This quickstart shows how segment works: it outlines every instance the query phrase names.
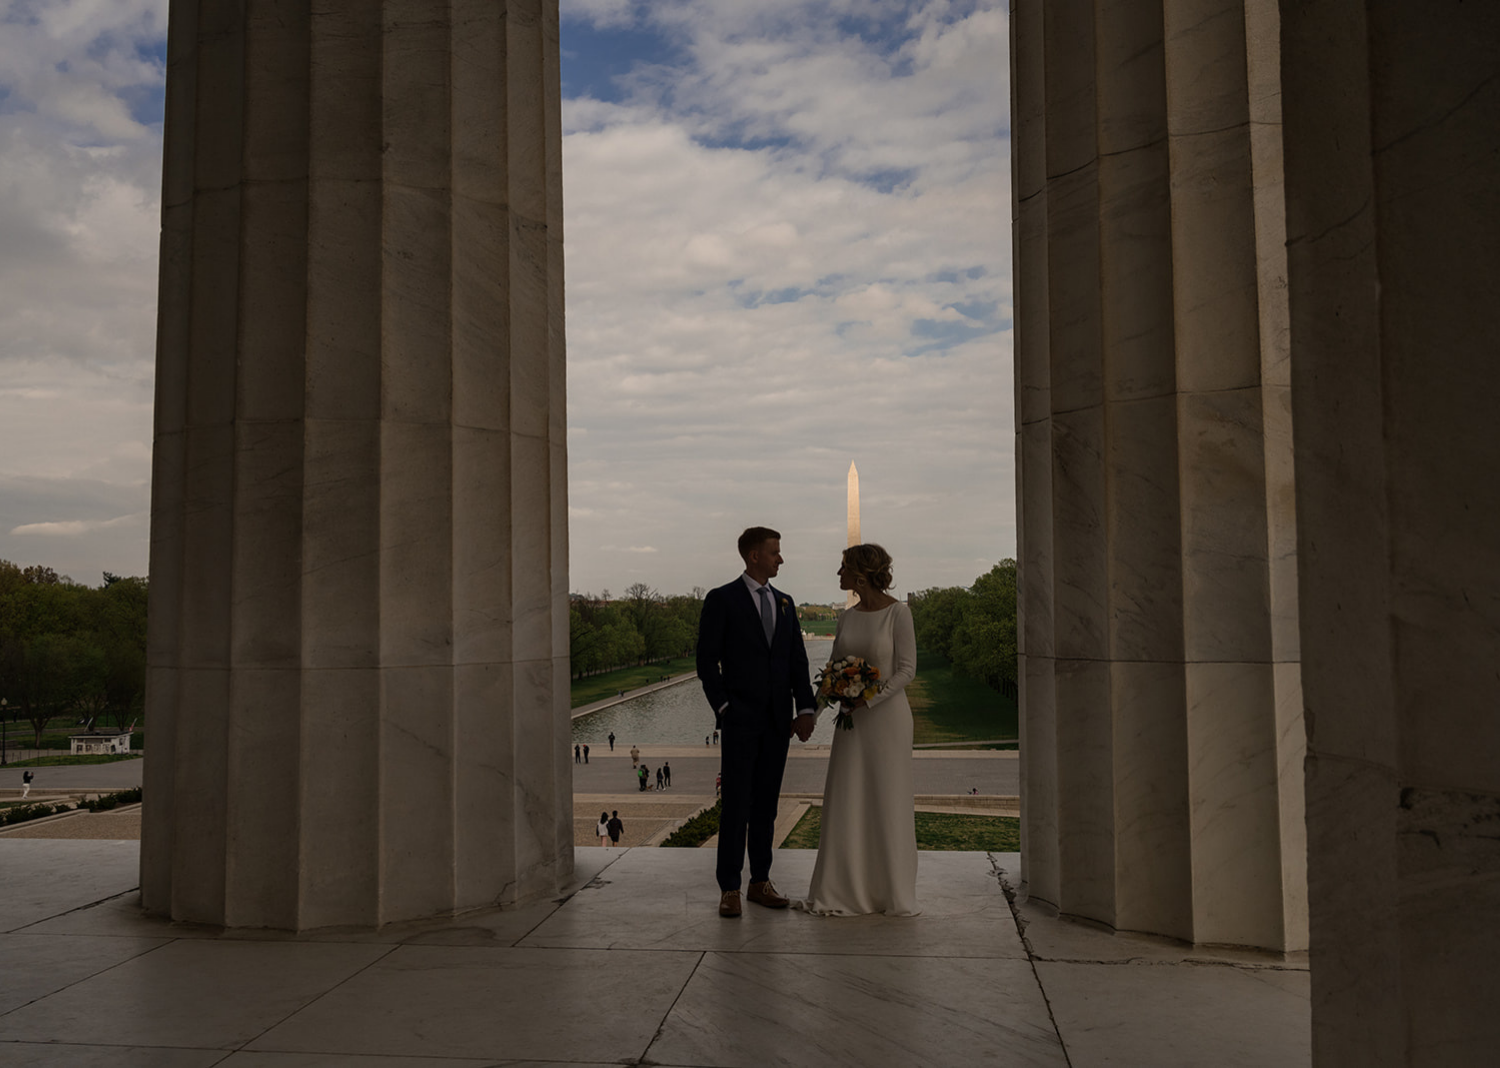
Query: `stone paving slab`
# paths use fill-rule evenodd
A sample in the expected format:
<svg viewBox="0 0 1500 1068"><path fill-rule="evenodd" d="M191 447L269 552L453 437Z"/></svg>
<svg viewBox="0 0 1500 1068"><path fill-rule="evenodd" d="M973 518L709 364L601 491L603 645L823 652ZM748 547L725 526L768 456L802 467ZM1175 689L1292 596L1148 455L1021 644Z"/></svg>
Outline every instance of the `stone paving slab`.
<svg viewBox="0 0 1500 1068"><path fill-rule="evenodd" d="M73 841L0 839L0 922L0 931L10 932L132 890L139 884L139 843L124 841Z"/></svg>
<svg viewBox="0 0 1500 1068"><path fill-rule="evenodd" d="M137 842L0 840L0 870L26 876L0 880L0 915L26 929L0 938L6 969L0 997L0 1063L61 1068L439 1068L501 1063L527 1068L643 1063L739 1068L865 1065L1172 1065L1296 1068L1310 1063L1306 966L1176 947L1051 918L1023 901L1011 905L1018 854L919 853L917 918L827 918L751 906L735 921L717 917L712 850L577 849L574 879L555 896L525 906L367 930L289 933L180 925L143 914L134 886ZM816 855L813 850L779 850L772 871L783 892L804 894Z"/></svg>

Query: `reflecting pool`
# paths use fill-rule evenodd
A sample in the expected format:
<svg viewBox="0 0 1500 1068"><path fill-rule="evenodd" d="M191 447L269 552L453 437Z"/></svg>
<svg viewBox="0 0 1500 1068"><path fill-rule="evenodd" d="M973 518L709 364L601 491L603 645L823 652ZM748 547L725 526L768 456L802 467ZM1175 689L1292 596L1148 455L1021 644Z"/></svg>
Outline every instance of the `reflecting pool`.
<svg viewBox="0 0 1500 1068"><path fill-rule="evenodd" d="M575 743L587 742L592 747L607 746L607 736L613 730L617 745L628 749L631 743L687 745L702 745L706 734L712 733L713 717L698 680L692 679L572 720L572 736ZM805 640L812 675L827 662L832 646L831 637ZM833 731L833 715L825 711L810 741L830 743Z"/></svg>

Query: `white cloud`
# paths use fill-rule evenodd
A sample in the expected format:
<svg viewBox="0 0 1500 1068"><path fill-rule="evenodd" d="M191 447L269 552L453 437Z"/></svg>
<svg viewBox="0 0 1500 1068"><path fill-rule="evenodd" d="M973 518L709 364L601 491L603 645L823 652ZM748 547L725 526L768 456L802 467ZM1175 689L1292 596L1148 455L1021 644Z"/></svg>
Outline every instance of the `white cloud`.
<svg viewBox="0 0 1500 1068"><path fill-rule="evenodd" d="M14 537L42 537L73 538L96 531L118 529L124 527L144 527L148 514L143 512L104 520L75 520L26 524L16 527L9 532Z"/></svg>
<svg viewBox="0 0 1500 1068"><path fill-rule="evenodd" d="M693 0L563 0L564 15L672 42L623 80L623 99L564 101L568 303L571 556L575 589L620 587L638 578L667 593L725 580L738 565L732 542L747 522L771 522L786 533L787 587L800 596L832 599L843 532L843 479L850 458L861 465L866 533L894 551L902 589L966 581L1015 547L1011 467L1009 205L1005 12L998 0L760 0L752 5ZM47 564L82 577L146 570L145 529L147 506L161 140L140 102L160 93L166 0L0 0L0 488L0 557Z"/></svg>
<svg viewBox="0 0 1500 1068"><path fill-rule="evenodd" d="M624 537L663 549L640 573L663 591L713 584L734 573L733 541L742 525L764 521L783 530L788 566L782 577L799 597L836 598L834 571L843 541L844 478L850 458L861 466L865 533L893 549L904 589L971 581L976 560L1014 554L1010 356L1009 188L1004 11L998 4L864 4L846 11L882 10L900 39L864 40L837 31L837 5L779 2L762 5L656 4L635 9L638 22L674 34L690 59L683 68L640 70L624 102L572 101L565 104L571 441L572 563L575 589L619 585L619 563L597 547Z"/></svg>
<svg viewBox="0 0 1500 1068"><path fill-rule="evenodd" d="M130 104L160 93L163 71L155 56L164 40L165 0L10 0L0 5L0 87L5 94L0 120L0 474L0 557L45 564L96 581L99 570L143 574L146 569L146 511L149 480L161 141L159 127L136 120Z"/></svg>

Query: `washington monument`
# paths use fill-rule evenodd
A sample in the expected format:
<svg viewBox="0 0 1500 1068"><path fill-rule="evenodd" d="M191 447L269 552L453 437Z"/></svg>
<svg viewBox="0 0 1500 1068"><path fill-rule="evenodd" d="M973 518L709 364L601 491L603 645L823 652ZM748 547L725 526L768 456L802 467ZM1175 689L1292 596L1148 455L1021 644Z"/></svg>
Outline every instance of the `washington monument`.
<svg viewBox="0 0 1500 1068"><path fill-rule="evenodd" d="M856 465L851 462L847 479L847 546L853 546L861 543L860 524L859 479ZM858 602L858 595L851 589L847 595L846 608L851 608Z"/></svg>

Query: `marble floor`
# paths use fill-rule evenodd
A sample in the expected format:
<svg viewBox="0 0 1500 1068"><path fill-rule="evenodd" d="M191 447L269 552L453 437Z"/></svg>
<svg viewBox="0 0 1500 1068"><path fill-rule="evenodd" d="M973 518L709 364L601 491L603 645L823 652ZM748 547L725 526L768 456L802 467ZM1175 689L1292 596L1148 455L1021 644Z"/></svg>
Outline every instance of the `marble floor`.
<svg viewBox="0 0 1500 1068"><path fill-rule="evenodd" d="M1307 965L1249 953L1206 953L1152 939L1110 935L1007 900L1020 860L1015 854L922 853L918 880L924 914L914 919L824 919L748 906L737 922L716 917L712 850L579 848L575 883L559 898L521 909L366 932L321 932L296 937L175 925L141 915L134 890L138 842L0 839L0 1064L48 1068L429 1068L494 1065L857 1066L1295 1066L1309 1063ZM785 892L805 891L814 853L780 851L774 875Z"/></svg>

